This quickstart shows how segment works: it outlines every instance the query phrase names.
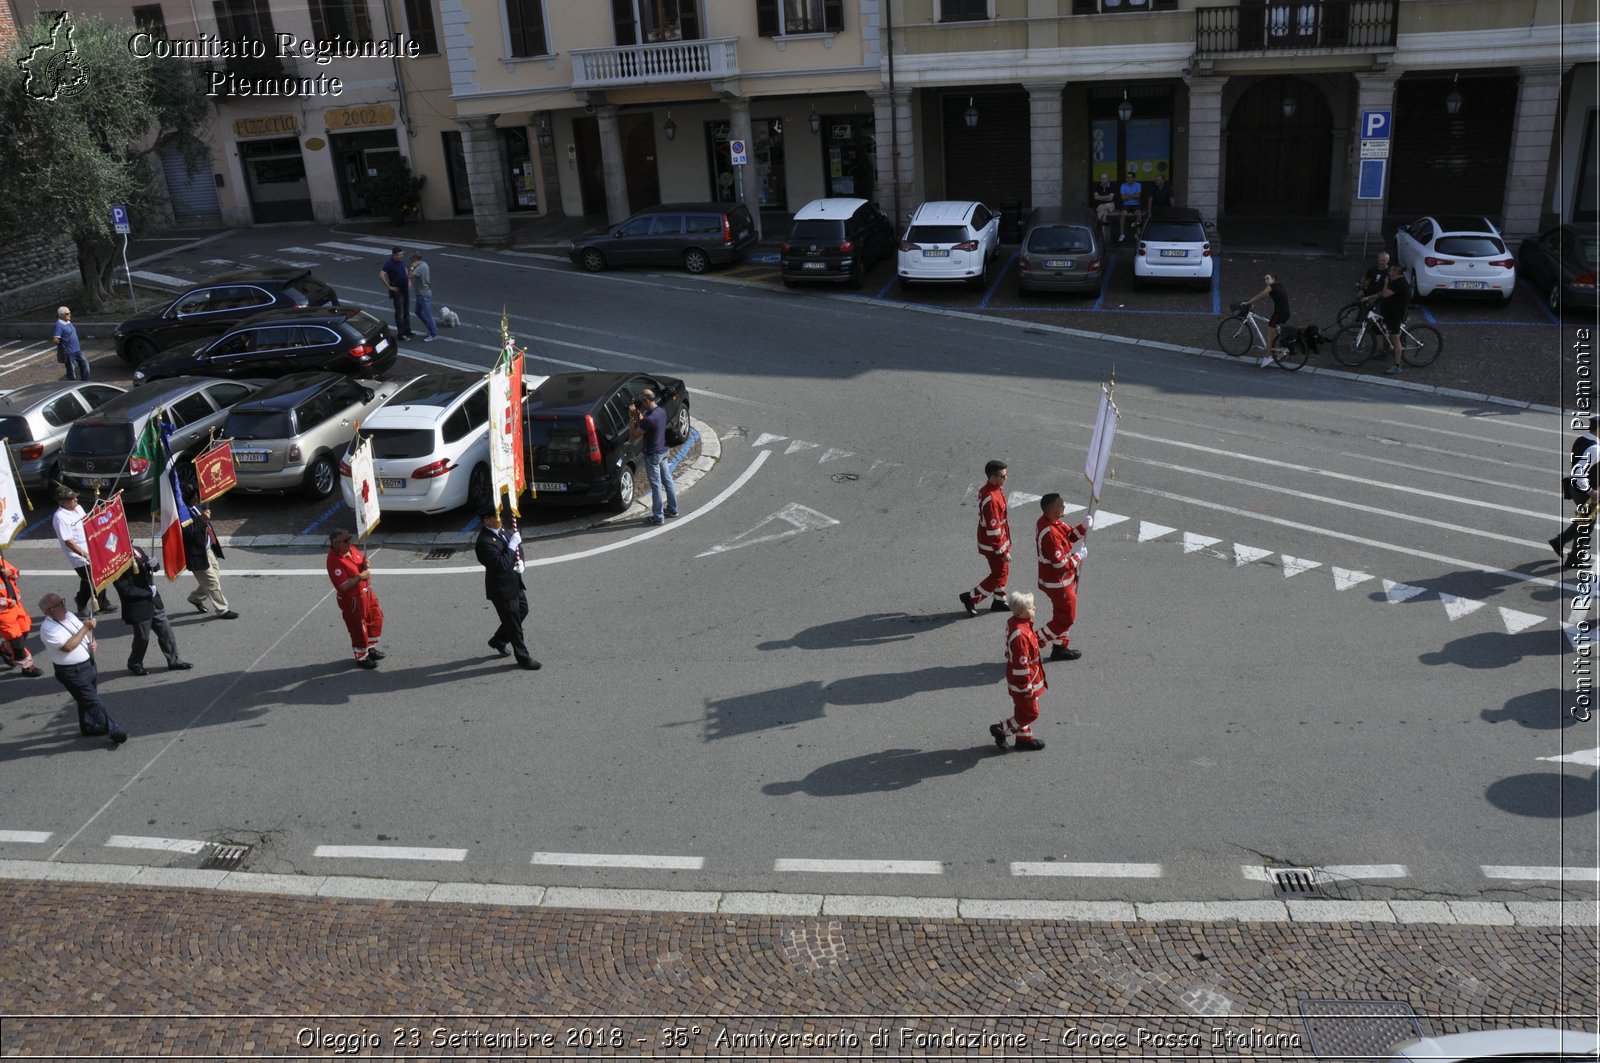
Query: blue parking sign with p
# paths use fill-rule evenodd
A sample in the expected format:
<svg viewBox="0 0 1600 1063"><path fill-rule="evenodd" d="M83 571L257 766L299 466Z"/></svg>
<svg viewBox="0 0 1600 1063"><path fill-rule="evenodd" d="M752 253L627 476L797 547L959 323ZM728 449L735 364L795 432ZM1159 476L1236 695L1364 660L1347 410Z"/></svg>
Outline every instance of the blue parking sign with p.
<svg viewBox="0 0 1600 1063"><path fill-rule="evenodd" d="M1360 139L1379 139L1386 140L1391 138L1392 122L1392 112L1387 110L1362 111L1361 130Z"/></svg>
<svg viewBox="0 0 1600 1063"><path fill-rule="evenodd" d="M131 227L127 207L119 205L115 205L110 208L115 231L119 233L130 233Z"/></svg>

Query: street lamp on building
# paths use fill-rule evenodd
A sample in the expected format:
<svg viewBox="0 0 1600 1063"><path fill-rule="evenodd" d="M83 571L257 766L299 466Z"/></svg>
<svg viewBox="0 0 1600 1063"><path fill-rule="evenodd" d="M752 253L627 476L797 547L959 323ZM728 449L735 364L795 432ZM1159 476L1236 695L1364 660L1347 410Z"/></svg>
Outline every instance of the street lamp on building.
<svg viewBox="0 0 1600 1063"><path fill-rule="evenodd" d="M1282 102L1282 114L1285 119L1292 119L1296 113L1297 103L1293 95L1287 95Z"/></svg>
<svg viewBox="0 0 1600 1063"><path fill-rule="evenodd" d="M677 132L677 126L671 115L670 108L667 113L667 117L663 127L663 133L665 137L669 142L674 140Z"/></svg>
<svg viewBox="0 0 1600 1063"><path fill-rule="evenodd" d="M969 96L969 103L963 114L964 121L967 128L975 128L978 123L979 116L974 104L974 98Z"/></svg>
<svg viewBox="0 0 1600 1063"><path fill-rule="evenodd" d="M1120 121L1124 123L1128 122L1133 116L1134 108L1127 96L1127 90L1125 89L1122 99L1117 106L1117 115Z"/></svg>
<svg viewBox="0 0 1600 1063"><path fill-rule="evenodd" d="M540 148L547 149L551 147L553 142L553 137L548 124L548 119L545 117L541 117L539 123L537 134L537 141Z"/></svg>
<svg viewBox="0 0 1600 1063"><path fill-rule="evenodd" d="M814 134L819 133L822 122L820 117L817 113L813 101L811 108L809 119L809 125L810 131Z"/></svg>
<svg viewBox="0 0 1600 1063"><path fill-rule="evenodd" d="M1457 72L1453 80L1452 89L1445 99L1446 112L1451 116L1459 115L1463 102L1463 98L1458 88L1459 78L1459 72Z"/></svg>

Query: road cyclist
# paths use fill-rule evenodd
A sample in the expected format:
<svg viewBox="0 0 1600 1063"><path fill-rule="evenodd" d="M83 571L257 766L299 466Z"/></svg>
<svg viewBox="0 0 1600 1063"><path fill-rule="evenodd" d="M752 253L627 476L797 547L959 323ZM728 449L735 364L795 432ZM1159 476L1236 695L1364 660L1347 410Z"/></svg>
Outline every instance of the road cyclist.
<svg viewBox="0 0 1600 1063"><path fill-rule="evenodd" d="M1217 332L1217 346L1230 356L1242 357L1257 349L1261 352L1257 366L1264 367L1270 363L1290 372L1296 371L1305 365L1309 352L1308 345L1298 343L1282 346L1276 345L1278 331L1287 321L1290 314L1289 299L1286 287L1270 273L1264 275L1265 287L1249 299L1233 305L1233 313L1219 324ZM1254 311L1253 303L1271 297L1273 304L1272 317L1263 317Z"/></svg>
<svg viewBox="0 0 1600 1063"><path fill-rule="evenodd" d="M1390 355L1393 363L1384 371L1386 375L1398 375L1403 371L1402 364L1419 367L1431 364L1443 349L1443 336L1431 325L1410 325L1405 321L1410 307L1412 292L1399 263L1391 263L1385 287L1378 292L1362 296L1358 303L1364 308L1364 315L1355 323L1342 329L1335 337L1334 354L1336 360L1345 366L1357 366L1370 359Z"/></svg>

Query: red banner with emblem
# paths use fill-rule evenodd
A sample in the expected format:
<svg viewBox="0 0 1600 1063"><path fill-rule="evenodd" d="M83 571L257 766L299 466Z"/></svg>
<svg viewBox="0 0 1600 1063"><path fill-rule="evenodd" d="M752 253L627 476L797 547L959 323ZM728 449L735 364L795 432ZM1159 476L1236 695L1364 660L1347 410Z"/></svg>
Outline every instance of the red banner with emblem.
<svg viewBox="0 0 1600 1063"><path fill-rule="evenodd" d="M195 458L194 463L198 488L199 503L207 503L219 497L237 485L235 462L231 448L231 441L223 440Z"/></svg>
<svg viewBox="0 0 1600 1063"><path fill-rule="evenodd" d="M129 568L133 561L132 540L127 524L121 493L119 492L110 498L99 502L85 519L83 525L89 557L90 580L96 591L103 589Z"/></svg>

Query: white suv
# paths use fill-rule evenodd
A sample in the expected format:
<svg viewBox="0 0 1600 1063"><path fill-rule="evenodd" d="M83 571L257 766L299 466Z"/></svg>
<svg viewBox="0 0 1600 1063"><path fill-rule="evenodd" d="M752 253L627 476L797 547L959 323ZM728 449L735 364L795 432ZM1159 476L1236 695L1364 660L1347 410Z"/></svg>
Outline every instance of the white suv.
<svg viewBox="0 0 1600 1063"><path fill-rule="evenodd" d="M374 474L382 495L380 504L383 510L431 513L443 512L470 504L476 509L492 498L488 445L488 377L483 373L439 371L414 378L399 389L361 424L358 438L350 443L352 451L361 437L373 439ZM346 504L353 507L354 498L348 451L339 466L341 491Z"/></svg>
<svg viewBox="0 0 1600 1063"><path fill-rule="evenodd" d="M979 288L987 287L992 265L999 255L999 215L980 203L968 201L936 201L923 204L915 213L899 246L898 275L902 286L914 281L965 282Z"/></svg>

